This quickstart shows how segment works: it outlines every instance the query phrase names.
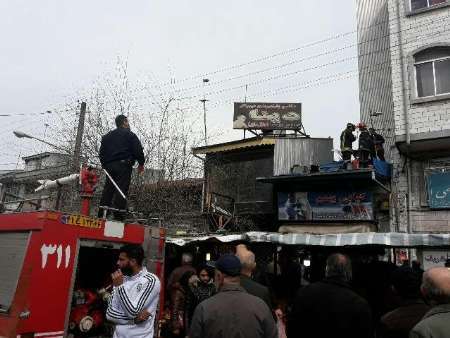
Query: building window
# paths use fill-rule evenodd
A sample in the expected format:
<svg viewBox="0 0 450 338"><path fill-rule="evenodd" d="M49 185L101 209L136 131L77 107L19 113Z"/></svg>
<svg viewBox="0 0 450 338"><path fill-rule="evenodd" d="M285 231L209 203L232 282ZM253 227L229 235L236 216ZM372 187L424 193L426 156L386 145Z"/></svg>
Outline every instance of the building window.
<svg viewBox="0 0 450 338"><path fill-rule="evenodd" d="M414 57L414 63L416 75L416 81L417 97L421 98L424 97L429 97L447 94L450 94L450 47L438 47L427 49L418 53Z"/></svg>
<svg viewBox="0 0 450 338"><path fill-rule="evenodd" d="M410 7L411 11L419 10L420 9L427 8L443 3L447 2L447 0L410 0Z"/></svg>

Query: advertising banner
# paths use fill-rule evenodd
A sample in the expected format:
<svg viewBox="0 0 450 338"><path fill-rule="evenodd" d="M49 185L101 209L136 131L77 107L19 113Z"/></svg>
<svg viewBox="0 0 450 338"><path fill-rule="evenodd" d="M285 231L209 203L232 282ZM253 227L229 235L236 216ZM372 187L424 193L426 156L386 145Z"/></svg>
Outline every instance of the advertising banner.
<svg viewBox="0 0 450 338"><path fill-rule="evenodd" d="M278 219L289 221L329 221L364 220L368 221L373 220L373 198L371 192L357 191L358 192L341 191L337 192L278 192Z"/></svg>
<svg viewBox="0 0 450 338"><path fill-rule="evenodd" d="M301 103L234 103L234 110L233 129L247 129L270 130L294 130L301 129L302 125Z"/></svg>

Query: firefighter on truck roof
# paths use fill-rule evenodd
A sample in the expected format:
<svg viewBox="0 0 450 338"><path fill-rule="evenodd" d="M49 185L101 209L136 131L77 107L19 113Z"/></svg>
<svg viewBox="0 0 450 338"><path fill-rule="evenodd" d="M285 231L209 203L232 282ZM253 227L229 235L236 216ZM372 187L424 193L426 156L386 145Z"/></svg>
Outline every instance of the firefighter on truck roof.
<svg viewBox="0 0 450 338"><path fill-rule="evenodd" d="M131 179L132 168L136 160L139 164L138 169L139 173L143 173L145 160L143 150L141 143L135 134L130 129L128 118L124 115L118 115L115 119L116 129L109 132L102 137L99 155L102 166L109 174L116 183L125 196L127 196ZM126 213L122 210L126 209L126 201L115 188L108 176L107 176L100 203L100 206L112 207L123 211L114 211L114 218L117 220L124 220ZM103 215L103 209L99 208L98 216L100 219Z"/></svg>

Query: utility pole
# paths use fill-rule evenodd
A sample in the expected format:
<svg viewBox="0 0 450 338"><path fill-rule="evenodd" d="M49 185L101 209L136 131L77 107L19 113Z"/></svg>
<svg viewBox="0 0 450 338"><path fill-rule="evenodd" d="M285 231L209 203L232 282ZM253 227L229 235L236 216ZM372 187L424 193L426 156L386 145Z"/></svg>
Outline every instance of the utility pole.
<svg viewBox="0 0 450 338"><path fill-rule="evenodd" d="M81 148L83 134L84 130L84 126L86 110L86 102L82 102L81 105L80 109L80 113L77 132L75 145L73 159L73 163L72 170L75 172L79 172L80 168Z"/></svg>
<svg viewBox="0 0 450 338"><path fill-rule="evenodd" d="M204 127L204 134L205 146L207 146L207 129L206 110L206 103L208 100L206 99L205 88L205 84L209 82L209 79L203 79L203 88L204 94L203 99L202 99L199 101L203 103Z"/></svg>
<svg viewBox="0 0 450 338"><path fill-rule="evenodd" d="M199 101L203 103L204 121L204 135L205 147L207 144L207 130L206 113L206 102L209 100L205 99L202 99Z"/></svg>

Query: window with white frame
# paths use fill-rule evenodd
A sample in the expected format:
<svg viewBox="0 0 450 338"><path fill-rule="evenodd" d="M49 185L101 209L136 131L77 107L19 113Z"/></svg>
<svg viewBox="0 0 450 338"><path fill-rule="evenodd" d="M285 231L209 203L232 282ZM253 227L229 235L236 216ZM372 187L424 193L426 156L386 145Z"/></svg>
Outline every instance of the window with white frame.
<svg viewBox="0 0 450 338"><path fill-rule="evenodd" d="M416 89L417 97L429 97L450 94L450 47L435 47L420 52L414 55L414 61L416 80Z"/></svg>
<svg viewBox="0 0 450 338"><path fill-rule="evenodd" d="M410 0L410 10L413 11L425 8L427 8L443 3L447 2L449 0Z"/></svg>

